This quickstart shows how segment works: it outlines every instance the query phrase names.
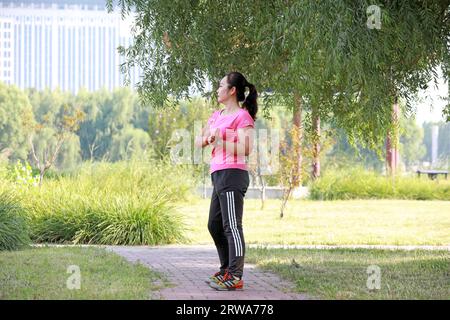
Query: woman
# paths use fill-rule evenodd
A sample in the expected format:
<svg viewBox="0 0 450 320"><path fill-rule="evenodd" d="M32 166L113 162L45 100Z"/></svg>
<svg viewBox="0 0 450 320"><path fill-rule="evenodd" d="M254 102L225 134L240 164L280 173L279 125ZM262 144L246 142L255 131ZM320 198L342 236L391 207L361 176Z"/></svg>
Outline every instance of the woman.
<svg viewBox="0 0 450 320"><path fill-rule="evenodd" d="M213 146L210 168L213 190L209 213L208 228L216 246L220 261L220 270L208 279L210 286L218 290L230 290L243 289L243 274L245 247L242 225L243 207L243 200L249 184L249 178L245 157L249 155L253 148L254 122L258 108L257 103L257 92L254 85L250 84L240 72L231 72L221 80L217 91L219 103L223 104L225 108L219 111L215 111L209 119L207 125L202 132L202 136L197 139L196 143L197 147ZM246 88L250 89L246 98L245 96ZM238 103L242 101L242 106Z"/></svg>

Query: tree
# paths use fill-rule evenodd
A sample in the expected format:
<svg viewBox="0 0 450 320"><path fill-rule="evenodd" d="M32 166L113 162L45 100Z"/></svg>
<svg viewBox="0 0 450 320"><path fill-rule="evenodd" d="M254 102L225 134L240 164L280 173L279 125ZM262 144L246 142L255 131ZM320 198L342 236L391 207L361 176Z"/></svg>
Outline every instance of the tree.
<svg viewBox="0 0 450 320"><path fill-rule="evenodd" d="M48 89L42 91L38 91L34 89L27 89L28 96L33 108L33 113L39 129L34 132L33 136L35 152L42 155L46 149L50 150L57 144L58 126L62 123L64 115L63 109L65 105L71 109L74 104L73 95L66 92L62 92L58 89L52 91ZM78 137L75 133L69 133L57 154L53 167L59 169L69 169L79 164L81 160L80 151L80 143ZM35 162L30 152L29 161Z"/></svg>
<svg viewBox="0 0 450 320"><path fill-rule="evenodd" d="M44 176L47 171L55 162L65 141L67 141L78 128L79 123L83 120L84 114L80 109L73 105L65 103L60 108L56 114L48 113L38 122L32 125L33 130L29 136L29 142L31 149L31 157L40 172L39 185L41 187Z"/></svg>
<svg viewBox="0 0 450 320"><path fill-rule="evenodd" d="M111 161L128 160L134 158L134 159L145 156L148 150L150 142L149 134L141 129L135 128L130 126L123 129L112 138Z"/></svg>
<svg viewBox="0 0 450 320"><path fill-rule="evenodd" d="M102 100L100 96L89 92L86 89L82 88L78 93L74 99L84 112L85 116L77 131L77 135L79 136L81 153L82 160L86 160L93 161L98 154L99 144L99 139L101 134L96 126L96 120L100 110L100 105L102 104Z"/></svg>
<svg viewBox="0 0 450 320"><path fill-rule="evenodd" d="M437 79L436 69L442 64L448 65L448 40L450 32L450 0L422 1L418 0L380 1L378 8L381 12L380 29L371 28L367 23L374 15L367 11L372 3L364 0L328 1L303 0L295 1L284 0L243 2L239 1L194 1L174 0L168 4L162 0L119 0L123 15L130 14L133 7L136 19L133 31L134 43L128 48L122 47L118 50L127 58L121 69L126 72L137 65L143 69L144 77L138 85L138 91L142 99L161 107L169 95L176 99L189 95L189 86L194 86L207 96L214 96L214 90L210 93L204 86L205 79L214 83L230 70L242 70L262 92L269 91L274 93L261 95L264 101L263 115L269 113L271 103L282 100L293 114L293 124L298 127L298 139L302 139L302 110L310 112L314 108L314 121L332 121L347 132L350 143L359 142L382 153L382 145L388 132L395 135L390 137L392 147L396 148L395 123L392 111L395 102L404 101L407 108L411 110L411 101L418 90L424 88L431 79ZM293 153L297 158L297 170L302 167L301 141ZM295 171L293 183L298 183L303 173ZM108 6L112 10L113 0L107 0Z"/></svg>
<svg viewBox="0 0 450 320"><path fill-rule="evenodd" d="M299 185L301 178L298 174L302 172L299 169L299 161L298 155L296 155L297 150L301 150L300 144L302 140L298 137L301 133L301 128L293 124L289 136L291 141L285 140L281 143L280 168L281 185L283 188L283 194L281 207L280 212L280 218L283 218L286 204L290 197L295 187Z"/></svg>
<svg viewBox="0 0 450 320"><path fill-rule="evenodd" d="M449 16L449 1L380 1L381 29L367 28L369 1L350 1L320 2L311 0L295 1L277 0L268 4L264 1L245 2L229 1L225 4L220 1L172 1L169 5L161 0L125 0L120 2L124 16L134 7L136 15L134 34L135 42L131 47L119 49L128 58L122 67L125 71L137 64L144 69L144 78L138 86L141 96L162 105L168 94L177 97L188 94L189 85L194 85L203 93L205 77L213 82L231 69L244 70L263 90L269 88L282 96L292 96L293 90L297 90L300 95L318 103L322 100L330 102L334 107L323 112L322 116L332 111L337 122L344 128L371 145L383 140L391 122L391 107L395 99L405 99L408 109L412 97L419 88L423 88L434 75L438 65L444 62L448 54ZM113 0L108 0L108 6L112 9ZM341 105L344 100L349 107Z"/></svg>
<svg viewBox="0 0 450 320"><path fill-rule="evenodd" d="M173 146L177 142L173 135L177 129L181 129L186 130L190 133L191 137L194 132L194 126L196 121L204 123L208 118L212 110L210 104L204 99L193 99L191 100L180 101L177 109L174 102L165 111L155 107L150 108L149 113L148 122L149 134L152 141L152 147L157 158L162 159L168 157Z"/></svg>
<svg viewBox="0 0 450 320"><path fill-rule="evenodd" d="M351 146L345 133L342 129L331 128L335 140L332 148L325 158L327 167L334 167L334 169L344 169L356 166L362 166L368 169L376 171L381 173L384 166L386 166L385 161L384 154L380 155L358 143ZM416 124L414 117L408 117L401 111L399 122L399 146L401 157L407 170L413 166L419 164L426 152L424 141L424 130Z"/></svg>
<svg viewBox="0 0 450 320"><path fill-rule="evenodd" d="M28 151L27 138L30 128L30 124L34 123L34 118L30 102L26 94L18 88L14 86L9 86L1 82L0 83L0 152L5 156L11 157L12 162L18 159L26 159Z"/></svg>
<svg viewBox="0 0 450 320"><path fill-rule="evenodd" d="M422 159L424 161L431 162L432 158L432 127L437 125L438 129L438 155L438 163L433 165L438 167L442 167L443 169L447 169L449 165L450 153L450 142L449 144L450 127L449 123L437 122L425 122L422 126L424 134L423 140L426 150L426 151Z"/></svg>
<svg viewBox="0 0 450 320"><path fill-rule="evenodd" d="M441 123L439 127L438 146L439 144L438 157L441 159L448 162L450 159L450 123Z"/></svg>
<svg viewBox="0 0 450 320"><path fill-rule="evenodd" d="M326 171L331 169L344 170L351 167L360 166L364 167L366 169L376 171L381 173L385 165L382 156L378 155L375 151L364 146L357 141L351 144L345 130L339 128L331 127L329 129L329 137L333 140L331 144L330 149L325 155L323 163L323 170Z"/></svg>
<svg viewBox="0 0 450 320"><path fill-rule="evenodd" d="M84 91L80 91L74 100L81 106L82 110L86 115L85 120L81 123L77 133L80 138L80 143L82 151L82 156L84 160L112 159L120 158L120 155L112 154L112 152L120 149L115 148L113 151L113 137L121 136L121 131L129 126L134 113L134 109L136 97L130 89L126 87L109 92L105 89L100 90L90 94Z"/></svg>
<svg viewBox="0 0 450 320"><path fill-rule="evenodd" d="M426 150L423 141L424 136L423 129L417 125L415 119L412 117L408 118L404 116L400 120L400 152L402 155L402 159L404 163L407 170L420 163L420 159L425 155Z"/></svg>

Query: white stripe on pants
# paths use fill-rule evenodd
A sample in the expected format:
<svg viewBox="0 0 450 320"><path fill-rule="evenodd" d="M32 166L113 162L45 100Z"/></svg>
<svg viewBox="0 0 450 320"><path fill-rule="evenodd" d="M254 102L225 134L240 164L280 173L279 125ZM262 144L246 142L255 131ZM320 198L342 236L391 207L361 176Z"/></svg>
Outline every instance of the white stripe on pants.
<svg viewBox="0 0 450 320"><path fill-rule="evenodd" d="M230 192L226 192L227 197L228 211L228 216L230 228L233 236L234 244L235 248L236 256L243 256L242 243L240 235L237 226L235 208L234 192L232 191L228 191Z"/></svg>

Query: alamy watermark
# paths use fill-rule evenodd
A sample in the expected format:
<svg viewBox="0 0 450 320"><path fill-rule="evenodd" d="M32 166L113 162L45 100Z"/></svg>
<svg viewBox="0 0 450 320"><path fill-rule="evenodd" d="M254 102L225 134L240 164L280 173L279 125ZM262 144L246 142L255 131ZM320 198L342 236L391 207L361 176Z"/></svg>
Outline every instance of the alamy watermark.
<svg viewBox="0 0 450 320"><path fill-rule="evenodd" d="M375 5L371 5L366 9L366 13L368 16L366 24L368 29L381 29L381 9L379 6Z"/></svg>
<svg viewBox="0 0 450 320"><path fill-rule="evenodd" d="M375 265L371 265L367 268L366 272L368 275L366 285L369 290L380 290L381 288L381 270L379 266Z"/></svg>
<svg viewBox="0 0 450 320"><path fill-rule="evenodd" d="M81 287L81 276L80 267L76 265L69 265L67 269L67 273L71 274L68 278L66 282L67 289L72 290L79 290Z"/></svg>

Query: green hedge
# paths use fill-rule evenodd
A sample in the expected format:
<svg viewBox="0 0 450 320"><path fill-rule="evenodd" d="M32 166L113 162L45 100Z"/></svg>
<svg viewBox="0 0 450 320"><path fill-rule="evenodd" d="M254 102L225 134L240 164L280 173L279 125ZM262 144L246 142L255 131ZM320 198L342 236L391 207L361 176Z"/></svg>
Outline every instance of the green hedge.
<svg viewBox="0 0 450 320"><path fill-rule="evenodd" d="M422 200L450 200L450 180L441 179L433 181L425 177L419 178L415 176L407 177L398 176L394 178L390 177L385 177L370 171L366 171L362 169L352 169L354 170L330 171L326 172L323 177L310 184L310 198L316 200L336 200L359 199L399 199Z"/></svg>

